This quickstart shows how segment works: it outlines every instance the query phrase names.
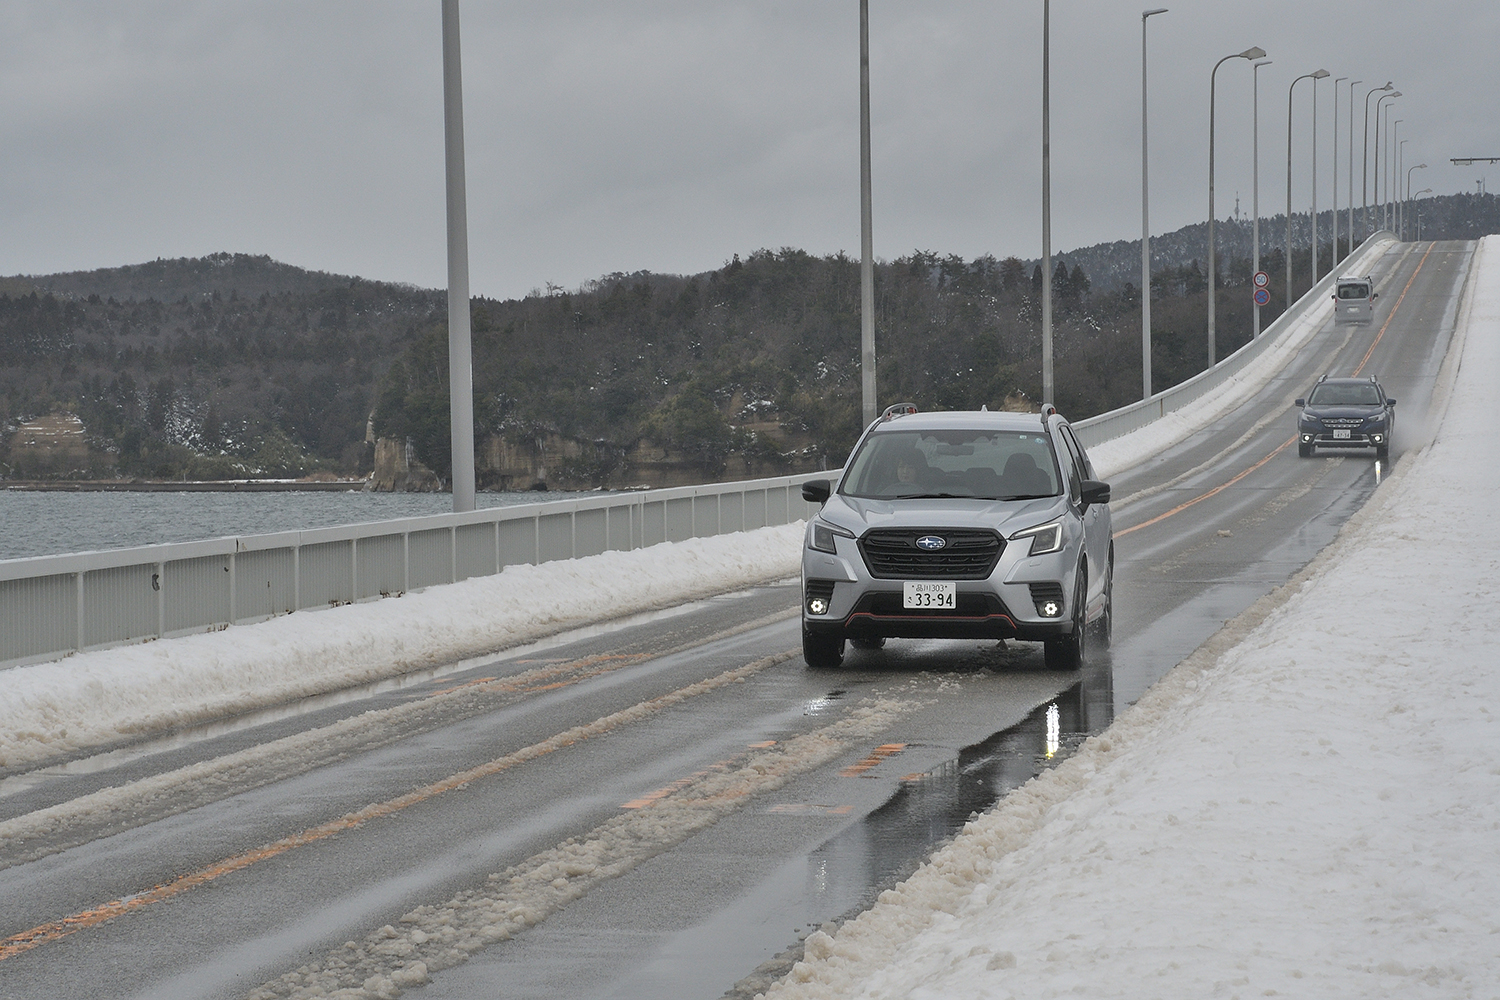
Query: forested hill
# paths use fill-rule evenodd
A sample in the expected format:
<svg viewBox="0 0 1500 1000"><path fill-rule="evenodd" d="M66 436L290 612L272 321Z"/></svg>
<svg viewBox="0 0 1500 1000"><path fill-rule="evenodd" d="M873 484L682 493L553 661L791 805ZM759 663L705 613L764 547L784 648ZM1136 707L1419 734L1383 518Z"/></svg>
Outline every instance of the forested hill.
<svg viewBox="0 0 1500 1000"><path fill-rule="evenodd" d="M221 254L74 274L0 279L0 477L120 475L199 479L368 470L367 422L379 436L411 441L421 459L444 476L448 467L446 297L441 292L303 270L262 257ZM472 302L476 436L491 455L513 448L568 449L570 485L623 485L644 441L669 460L693 463L705 479L735 468L765 474L841 461L860 426L858 261L783 249L757 251L696 276L614 273L570 292ZM1020 260L914 252L876 267L877 344L881 403L910 399L926 409L1028 404L1040 396L1040 270ZM1057 403L1075 420L1132 401L1140 396L1140 291L1127 279L1114 286L1097 279L1088 251L1060 255L1054 272ZM1190 238L1180 232L1154 240L1153 371L1158 391L1205 366L1206 283ZM1248 258L1227 252L1219 269L1218 346L1222 356L1248 340L1251 324ZM1424 200L1424 237L1500 230L1494 196ZM84 427L88 456L44 462L24 446L22 427L47 414L75 414ZM1275 248L1263 252L1275 303L1284 303L1284 260ZM1293 260L1299 290L1311 278L1305 248Z"/></svg>

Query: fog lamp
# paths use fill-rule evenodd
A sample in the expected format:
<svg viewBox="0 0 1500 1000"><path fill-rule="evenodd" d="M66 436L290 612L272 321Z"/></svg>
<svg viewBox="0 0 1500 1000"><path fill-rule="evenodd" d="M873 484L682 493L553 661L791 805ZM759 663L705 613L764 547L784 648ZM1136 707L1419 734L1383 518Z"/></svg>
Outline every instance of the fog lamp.
<svg viewBox="0 0 1500 1000"><path fill-rule="evenodd" d="M1304 433L1300 436L1303 443L1309 443L1313 441L1314 435L1310 433Z"/></svg>
<svg viewBox="0 0 1500 1000"><path fill-rule="evenodd" d="M1042 616L1051 618L1060 616L1062 611L1060 603L1056 601L1044 601L1039 609Z"/></svg>
<svg viewBox="0 0 1500 1000"><path fill-rule="evenodd" d="M813 615L822 615L827 613L829 604L826 598L820 596L810 597L807 603L808 612Z"/></svg>
<svg viewBox="0 0 1500 1000"><path fill-rule="evenodd" d="M1376 433L1371 435L1371 439L1374 443L1378 444L1383 442L1384 438L1383 434Z"/></svg>

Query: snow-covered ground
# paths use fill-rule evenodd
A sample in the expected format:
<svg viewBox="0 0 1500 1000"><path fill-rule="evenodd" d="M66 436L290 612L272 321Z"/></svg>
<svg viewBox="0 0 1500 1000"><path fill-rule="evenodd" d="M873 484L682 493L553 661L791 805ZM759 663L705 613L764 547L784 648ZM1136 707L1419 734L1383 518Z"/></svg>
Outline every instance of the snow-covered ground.
<svg viewBox="0 0 1500 1000"><path fill-rule="evenodd" d="M1434 444L1407 458L1341 534L1294 582L1266 598L1166 677L1105 733L974 821L921 871L832 936L820 931L807 939L805 960L768 995L778 1000L798 998L1293 997L1493 997L1500 994L1500 631L1500 523L1493 500L1500 491L1500 237L1484 241L1460 328L1462 363Z"/></svg>

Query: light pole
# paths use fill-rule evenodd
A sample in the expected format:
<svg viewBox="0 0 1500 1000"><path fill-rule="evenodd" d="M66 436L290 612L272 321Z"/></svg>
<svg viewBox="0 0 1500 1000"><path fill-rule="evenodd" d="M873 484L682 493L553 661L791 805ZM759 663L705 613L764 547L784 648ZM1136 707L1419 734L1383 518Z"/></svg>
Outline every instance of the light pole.
<svg viewBox="0 0 1500 1000"><path fill-rule="evenodd" d="M1335 79L1333 89L1333 105L1332 146L1333 153L1332 176L1331 214L1332 230L1332 251L1330 261L1330 272L1335 267L1340 259L1339 252L1339 226L1337 198L1337 172L1338 103L1337 84L1349 78L1340 77Z"/></svg>
<svg viewBox="0 0 1500 1000"><path fill-rule="evenodd" d="M1383 204L1385 208L1385 224L1387 229L1395 229L1395 209L1397 200L1400 196L1400 145L1397 141L1399 126L1404 120L1398 119L1393 124L1389 136L1389 147L1386 163L1386 198ZM1393 196L1390 189L1394 183L1397 189Z"/></svg>
<svg viewBox="0 0 1500 1000"><path fill-rule="evenodd" d="M1293 134L1292 129L1292 99L1296 83L1303 79L1320 79L1329 75L1325 69L1319 70L1296 77L1289 86L1288 99L1287 183L1286 232L1285 263L1286 277L1286 294L1287 310L1291 307L1294 300L1293 289L1293 268L1292 264L1293 242L1292 167Z"/></svg>
<svg viewBox="0 0 1500 1000"><path fill-rule="evenodd" d="M872 204L868 18L868 0L860 0L860 117L861 229L861 351L862 415L866 427L877 417L876 368L874 322Z"/></svg>
<svg viewBox="0 0 1500 1000"><path fill-rule="evenodd" d="M1317 180L1316 146L1317 130L1317 84L1318 80L1328 77L1329 73L1325 70L1318 70L1313 75L1311 153L1312 166L1311 175L1311 248L1312 282L1315 286L1318 279L1318 254L1319 250L1317 200L1316 196Z"/></svg>
<svg viewBox="0 0 1500 1000"><path fill-rule="evenodd" d="M1364 127L1363 131L1362 194L1362 229L1364 235L1370 235L1369 202L1369 99L1374 93L1384 91L1388 92L1394 88L1390 81L1383 87L1374 88L1368 92L1365 101Z"/></svg>
<svg viewBox="0 0 1500 1000"><path fill-rule="evenodd" d="M1052 273L1050 215L1050 0L1044 0L1042 70L1042 252L1043 263L1042 286L1042 394L1044 407L1054 401L1053 339L1052 320Z"/></svg>
<svg viewBox="0 0 1500 1000"><path fill-rule="evenodd" d="M1411 200L1410 192L1411 186L1411 172L1417 169L1422 169L1426 167L1425 163L1416 165L1406 170L1406 181L1405 186L1406 196L1402 202L1402 207L1400 217L1400 227L1402 239L1404 240L1404 217L1405 207Z"/></svg>
<svg viewBox="0 0 1500 1000"><path fill-rule="evenodd" d="M1349 248L1351 255L1355 245L1353 219L1353 203L1352 180L1353 150L1352 146L1353 134L1353 109L1354 87L1362 83L1361 79L1350 82L1350 92L1349 137L1348 148L1349 152L1348 163L1348 192L1349 205L1347 221ZM1335 203L1335 213L1337 208Z"/></svg>
<svg viewBox="0 0 1500 1000"><path fill-rule="evenodd" d="M1412 199L1416 214L1416 239L1419 243L1421 239L1421 218L1420 207L1416 206L1416 201L1422 194L1431 193L1432 189L1428 188L1420 191L1415 194Z"/></svg>
<svg viewBox="0 0 1500 1000"><path fill-rule="evenodd" d="M1375 221L1379 225L1378 211L1380 203L1380 166L1383 149L1380 138L1381 111L1382 103L1401 96L1401 91L1393 91L1376 99L1375 110L1375 124L1376 128L1374 140L1375 165L1372 183L1372 192L1377 209L1377 217Z"/></svg>
<svg viewBox="0 0 1500 1000"><path fill-rule="evenodd" d="M1151 280L1149 214L1147 102L1147 19L1151 16L1167 12L1167 8L1156 8L1142 11L1142 234L1141 257L1142 337L1142 373L1143 399L1152 395L1151 344Z"/></svg>
<svg viewBox="0 0 1500 1000"><path fill-rule="evenodd" d="M1252 239L1252 275L1260 272L1260 248L1258 194L1258 72L1261 67L1271 64L1272 60L1264 60L1253 63L1253 129L1252 210L1253 214ZM1259 338L1261 327L1260 306L1258 302L1253 302L1253 336Z"/></svg>
<svg viewBox="0 0 1500 1000"><path fill-rule="evenodd" d="M443 0L441 7L443 64L448 286L451 480L453 509L455 513L475 510L475 469L473 435L472 361L461 70L459 9L458 0Z"/></svg>
<svg viewBox="0 0 1500 1000"><path fill-rule="evenodd" d="M1215 91L1217 70L1225 62L1231 59L1240 58L1253 61L1264 58L1267 53L1259 47L1253 47L1242 52L1223 57L1215 65L1211 73L1209 157L1209 182L1208 186L1209 202L1208 229L1208 321L1207 325L1208 365L1211 369L1216 362L1215 328L1216 296L1215 257L1216 253L1214 237L1215 215L1214 182Z"/></svg>

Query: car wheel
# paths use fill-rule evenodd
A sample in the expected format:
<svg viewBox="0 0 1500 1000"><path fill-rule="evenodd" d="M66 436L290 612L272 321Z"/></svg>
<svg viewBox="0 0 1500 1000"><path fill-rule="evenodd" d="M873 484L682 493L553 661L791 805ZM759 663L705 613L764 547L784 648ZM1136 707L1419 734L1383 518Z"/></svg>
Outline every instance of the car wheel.
<svg viewBox="0 0 1500 1000"><path fill-rule="evenodd" d="M884 637L879 637L875 638L856 638L848 640L855 649L864 650L879 650L885 645L886 641Z"/></svg>
<svg viewBox="0 0 1500 1000"><path fill-rule="evenodd" d="M1313 452L1312 446L1299 443L1298 448L1298 453L1299 457L1304 458L1310 457Z"/></svg>
<svg viewBox="0 0 1500 1000"><path fill-rule="evenodd" d="M1086 661L1087 651L1086 603L1087 585L1087 572L1085 567L1079 566L1073 604L1073 628L1070 635L1044 643L1044 655L1046 666L1050 669L1071 671L1080 669Z"/></svg>
<svg viewBox="0 0 1500 1000"><path fill-rule="evenodd" d="M1105 585L1105 600L1103 613L1096 623L1096 638L1099 648L1106 650L1110 648L1112 641L1112 623L1113 619L1112 600L1113 574L1113 552L1111 547L1111 558Z"/></svg>
<svg viewBox="0 0 1500 1000"><path fill-rule="evenodd" d="M832 635L813 633L805 629L802 634L803 656L808 668L836 668L842 664L845 643L844 636L836 634Z"/></svg>

